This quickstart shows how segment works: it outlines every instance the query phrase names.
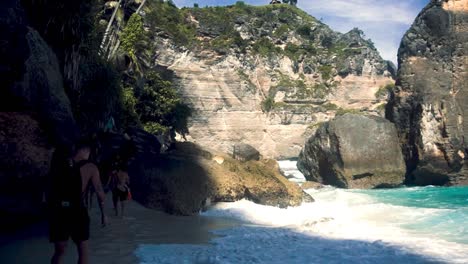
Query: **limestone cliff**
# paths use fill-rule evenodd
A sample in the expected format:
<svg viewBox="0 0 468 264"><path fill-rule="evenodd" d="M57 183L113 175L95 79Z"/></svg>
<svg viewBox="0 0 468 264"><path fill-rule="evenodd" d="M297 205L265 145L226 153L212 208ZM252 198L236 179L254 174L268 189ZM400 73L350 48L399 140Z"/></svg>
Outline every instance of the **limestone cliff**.
<svg viewBox="0 0 468 264"><path fill-rule="evenodd" d="M433 0L428 5L418 16L410 29L403 38L398 55L400 64L396 88L389 104L387 111L388 118L396 123L402 141L409 174L408 182L419 184L468 184L468 174L466 161L468 137L468 74L467 70L468 60L468 0Z"/></svg>
<svg viewBox="0 0 468 264"><path fill-rule="evenodd" d="M226 7L190 8L178 9L163 2L149 1L140 13L144 17L146 29L151 36L153 54L145 54L145 61L150 57L149 66L165 66L174 72L179 89L185 99L195 111L190 122L190 140L209 148L230 153L234 144L240 142L252 145L266 157L297 157L305 141L315 130L314 124L328 120L338 113L353 111L362 111L376 115L380 113L386 100L385 96L379 96L379 88L393 82L392 76L395 71L392 64L382 59L370 40L366 40L362 31L355 29L345 34L335 32L327 26L299 9L286 5L262 6L248 6L240 3Z"/></svg>

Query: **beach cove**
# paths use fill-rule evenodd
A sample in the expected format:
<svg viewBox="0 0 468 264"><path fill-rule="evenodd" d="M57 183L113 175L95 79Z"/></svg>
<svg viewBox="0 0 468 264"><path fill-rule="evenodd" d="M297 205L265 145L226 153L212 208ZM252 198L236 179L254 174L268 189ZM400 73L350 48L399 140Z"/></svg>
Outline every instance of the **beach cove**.
<svg viewBox="0 0 468 264"><path fill-rule="evenodd" d="M179 217L144 208L134 201L130 201L127 216L122 219L110 217L110 225L105 228L99 227L97 207L92 210L92 236L90 241L91 263L275 263L341 263L345 261L352 263L466 263L468 259L468 242L466 238L467 230L464 224L468 221L467 187L420 187L376 190L347 190L330 187L306 190L315 198L315 202L284 209L256 204L246 200L230 203L219 203L197 216ZM47 225L43 223L31 227L12 237L1 239L0 254L5 263L47 263L52 252L52 245L47 242ZM294 169L295 161L280 161L283 171L288 171L292 181L301 182L301 173ZM74 246L70 241L65 263L73 263L76 257ZM111 213L111 204L108 198L107 211Z"/></svg>

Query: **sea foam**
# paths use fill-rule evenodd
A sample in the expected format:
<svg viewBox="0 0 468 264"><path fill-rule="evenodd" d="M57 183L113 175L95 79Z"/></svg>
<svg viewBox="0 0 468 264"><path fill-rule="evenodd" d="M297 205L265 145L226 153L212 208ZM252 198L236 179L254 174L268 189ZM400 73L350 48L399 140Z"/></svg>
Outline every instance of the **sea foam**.
<svg viewBox="0 0 468 264"><path fill-rule="evenodd" d="M446 201L450 196L437 193L447 191L439 188L423 187L389 190L346 190L328 187L317 190L307 190L317 202L303 204L299 207L281 208L261 205L245 200L232 203L219 203L203 213L204 217L226 217L241 220L244 224L238 227L214 231L219 237L213 240L211 245L141 245L136 252L142 263L413 263L468 263L468 242L465 241L468 203L463 204L463 199L455 206L451 206L450 201ZM295 161L279 162L284 172L294 175L293 180L297 182L301 181L300 171L294 171ZM465 194L468 189L460 190L450 189L449 192L457 191L456 196ZM417 206L416 199L425 200L424 206ZM425 189L431 189L429 195L424 195ZM442 201L435 202L436 197Z"/></svg>

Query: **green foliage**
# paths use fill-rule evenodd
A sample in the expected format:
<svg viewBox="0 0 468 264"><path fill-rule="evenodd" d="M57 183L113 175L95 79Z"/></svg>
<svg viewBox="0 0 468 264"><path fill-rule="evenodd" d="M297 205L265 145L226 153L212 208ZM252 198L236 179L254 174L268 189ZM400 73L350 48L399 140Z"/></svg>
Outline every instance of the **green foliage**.
<svg viewBox="0 0 468 264"><path fill-rule="evenodd" d="M149 11L146 16L148 22L153 31L161 29L171 37L178 45L190 47L196 43L196 29L195 25L186 22L186 20L188 13L186 9L181 10L172 4L160 1L148 1ZM198 11L203 9L197 8Z"/></svg>
<svg viewBox="0 0 468 264"><path fill-rule="evenodd" d="M386 108L387 104L385 103L383 103L379 105L375 108L379 111L384 111Z"/></svg>
<svg viewBox="0 0 468 264"><path fill-rule="evenodd" d="M273 96L275 95L277 91L294 91L295 96L299 98L325 98L329 94L332 87L328 87L327 85L320 83L316 84L312 86L307 85L303 79L292 80L288 75L285 75L278 71L279 80L278 84L270 89L270 95Z"/></svg>
<svg viewBox="0 0 468 264"><path fill-rule="evenodd" d="M135 96L133 88L129 87L124 87L122 90L122 103L123 107L121 116L118 120L122 125L124 127L133 127L140 126L139 117L136 111L136 104L138 103L138 99Z"/></svg>
<svg viewBox="0 0 468 264"><path fill-rule="evenodd" d="M261 103L261 108L264 113L267 113L274 109L275 105L275 101L273 97L272 96L268 96L268 97L264 99Z"/></svg>
<svg viewBox="0 0 468 264"><path fill-rule="evenodd" d="M282 52L281 48L275 46L268 38L264 37L262 37L254 43L252 47L255 54L257 54L263 57L269 57L274 54L278 54L282 53Z"/></svg>
<svg viewBox="0 0 468 264"><path fill-rule="evenodd" d="M277 37L281 37L285 34L289 32L289 30L290 30L288 25L287 24L283 24L281 25L273 32L273 36Z"/></svg>
<svg viewBox="0 0 468 264"><path fill-rule="evenodd" d="M240 8L244 8L246 5L244 1L237 1L235 4L235 6Z"/></svg>
<svg viewBox="0 0 468 264"><path fill-rule="evenodd" d="M332 55L336 55L341 58L342 58L346 57L345 53L346 45L345 43L338 42L340 43L335 43L331 45L328 49L329 54Z"/></svg>
<svg viewBox="0 0 468 264"><path fill-rule="evenodd" d="M336 104L330 103L328 102L322 105L322 106L325 110L329 111L338 110L339 108Z"/></svg>
<svg viewBox="0 0 468 264"><path fill-rule="evenodd" d="M298 61L301 56L309 55L316 55L317 51L313 45L313 44L299 46L291 43L288 43L285 48L283 53L294 61Z"/></svg>
<svg viewBox="0 0 468 264"><path fill-rule="evenodd" d="M284 51L286 56L287 56L294 60L297 60L299 56L300 47L297 45L290 43L288 43L285 48Z"/></svg>
<svg viewBox="0 0 468 264"><path fill-rule="evenodd" d="M282 91L290 90L294 88L298 88L302 90L306 89L306 86L304 81L300 79L296 80L292 80L289 76L282 73L278 71L279 81L277 85L275 86L276 90L284 90Z"/></svg>
<svg viewBox="0 0 468 264"><path fill-rule="evenodd" d="M169 128L160 124L156 122L150 121L147 122L143 124L143 129L148 132L156 135L160 135L164 134L169 131Z"/></svg>
<svg viewBox="0 0 468 264"><path fill-rule="evenodd" d="M330 93L331 87L329 87L326 85L322 83L319 83L314 85L312 92L313 97L320 98L324 98Z"/></svg>
<svg viewBox="0 0 468 264"><path fill-rule="evenodd" d="M122 97L120 84L119 75L107 62L97 57L89 57L82 62L79 69L81 78L80 83L81 89L77 91L73 90L69 90L69 96L74 115L83 133L92 133L97 131L102 123L106 121L107 118L114 113L119 113L122 107L121 100Z"/></svg>
<svg viewBox="0 0 468 264"><path fill-rule="evenodd" d="M120 33L121 46L124 51L129 55L132 60L136 61L137 44L144 38L143 20L141 16L135 13L131 16L121 34Z"/></svg>
<svg viewBox="0 0 468 264"><path fill-rule="evenodd" d="M379 87L378 91L375 93L375 97L377 98L381 98L387 96L389 93L390 92L394 90L395 86L395 84L393 83L389 83L383 86Z"/></svg>
<svg viewBox="0 0 468 264"><path fill-rule="evenodd" d="M152 72L146 75L147 81L139 95L139 99L136 105L137 112L139 113L141 121L144 123L151 122L157 122L161 124L165 122L165 116L172 111L176 104L180 101L175 90L172 86L171 82L162 79L159 74L155 72Z"/></svg>
<svg viewBox="0 0 468 264"><path fill-rule="evenodd" d="M374 43L371 39L367 39L366 41L371 49L376 50L377 50Z"/></svg>
<svg viewBox="0 0 468 264"><path fill-rule="evenodd" d="M362 53L362 49L360 48L346 48L343 50L344 54L345 57L349 57L357 55L360 55Z"/></svg>
<svg viewBox="0 0 468 264"><path fill-rule="evenodd" d="M321 41L321 45L325 48L330 49L333 45L333 39L329 36L325 36Z"/></svg>
<svg viewBox="0 0 468 264"><path fill-rule="evenodd" d="M333 67L329 65L320 65L318 69L322 76L323 81L324 80L328 80L332 78L333 78Z"/></svg>
<svg viewBox="0 0 468 264"><path fill-rule="evenodd" d="M213 7L186 9L181 10L185 17L192 16L197 20L199 29L206 33L212 40L204 42L197 40L195 44L201 45L205 48L211 48L221 53L225 52L230 48L239 48L243 51L250 44L248 40L243 40L238 32L235 28L240 19L246 18L246 23L253 23L254 27L262 27L266 25L270 26L270 22L278 21L278 28L274 31L273 36L279 38L283 36L298 24L298 15L302 20L308 23L317 21L301 10L291 6L282 4L278 5L252 6L248 5L241 1L237 1L234 5L223 7ZM268 56L274 53L280 53L279 48L275 48L263 39L258 39L253 51L262 56ZM194 27L188 19L182 20L169 21L174 24L183 23L192 28ZM279 10L277 15L272 11ZM164 12L160 12L164 17Z"/></svg>
<svg viewBox="0 0 468 264"><path fill-rule="evenodd" d="M350 113L351 114L362 114L364 113L357 109L349 109L339 108L336 112L336 116L342 116L342 115Z"/></svg>
<svg viewBox="0 0 468 264"><path fill-rule="evenodd" d="M312 30L311 32L311 27L308 25L303 25L299 27L296 30L296 32L300 35L305 38L310 38L311 36Z"/></svg>
<svg viewBox="0 0 468 264"><path fill-rule="evenodd" d="M138 115L141 122L146 130L151 133L158 133L162 131L166 131L171 128L184 135L188 133L187 126L188 119L191 114L191 110L187 105L183 104L180 97L177 93L171 82L162 78L159 73L153 71L148 73L146 76L146 81L142 89L136 93L137 101L135 105L135 111Z"/></svg>
<svg viewBox="0 0 468 264"><path fill-rule="evenodd" d="M247 46L247 42L242 39L239 32L238 32L234 30L226 33L212 40L210 43L212 49L221 53L227 52L229 48L233 48L237 47L241 49L240 50L244 51Z"/></svg>

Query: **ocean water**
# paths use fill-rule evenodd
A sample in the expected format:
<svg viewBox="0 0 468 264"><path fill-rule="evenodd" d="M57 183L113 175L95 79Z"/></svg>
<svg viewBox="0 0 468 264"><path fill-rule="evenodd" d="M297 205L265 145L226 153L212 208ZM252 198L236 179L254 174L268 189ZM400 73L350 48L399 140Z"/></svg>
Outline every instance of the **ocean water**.
<svg viewBox="0 0 468 264"><path fill-rule="evenodd" d="M219 236L208 245L140 245L135 252L142 263L378 263L468 263L468 187L429 187L370 190L346 190L328 187L317 190L307 190L317 202L304 204L298 207L282 209L276 207L264 206L244 200L233 203L219 203L203 214L205 217L225 217L241 220L243 224L233 228L212 231ZM303 177L295 167L295 161L281 161L280 166L291 181L300 182L304 181Z"/></svg>

